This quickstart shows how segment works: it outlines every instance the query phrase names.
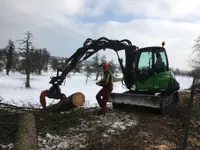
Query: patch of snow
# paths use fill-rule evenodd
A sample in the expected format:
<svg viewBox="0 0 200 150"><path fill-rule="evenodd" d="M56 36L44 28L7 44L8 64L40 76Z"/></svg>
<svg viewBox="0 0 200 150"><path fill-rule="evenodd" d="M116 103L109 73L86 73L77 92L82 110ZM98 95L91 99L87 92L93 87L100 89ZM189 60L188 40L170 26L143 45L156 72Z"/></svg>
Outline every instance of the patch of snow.
<svg viewBox="0 0 200 150"><path fill-rule="evenodd" d="M51 76L55 76L57 72L51 71L47 71L49 72L43 72L42 75L31 75L31 87L32 88L28 89L24 87L25 83L25 75L15 72L11 72L9 76L6 76L5 73L1 73L0 76L0 96L3 100L4 103L13 104L19 106L33 106L37 107L42 108L39 101L39 97L42 90L50 89L51 85L50 83L49 85L50 78ZM86 85L86 77L82 74L70 74L70 78L66 78L66 83L61 86L61 91L67 95L65 96L68 96L76 92L81 92L85 95L86 99L86 101L84 105L84 107L94 107L98 106L96 99L96 95L101 88L95 84L95 75L88 79L88 83ZM192 83L192 78L182 77L178 76L176 77L180 84L181 88L182 89L189 88ZM118 93L126 91L126 88L122 86L121 82L115 82L114 84L114 88L113 92L118 92ZM46 98L47 104L48 106L50 103L54 104L58 102L58 100L53 101L53 99L50 99Z"/></svg>
<svg viewBox="0 0 200 150"><path fill-rule="evenodd" d="M192 85L193 79L192 77L176 76L176 80L178 81L180 85L180 89L182 90L187 89Z"/></svg>
<svg viewBox="0 0 200 150"><path fill-rule="evenodd" d="M116 129L117 128L124 129L122 130L126 129L125 124L124 126L124 122L120 122L118 121L114 123L111 127Z"/></svg>
<svg viewBox="0 0 200 150"><path fill-rule="evenodd" d="M107 138L108 137L109 137L107 134L103 133L102 136Z"/></svg>
<svg viewBox="0 0 200 150"><path fill-rule="evenodd" d="M137 134L140 136L144 138L145 139L151 138L150 137L150 133L143 131L141 131Z"/></svg>
<svg viewBox="0 0 200 150"><path fill-rule="evenodd" d="M131 117L131 114L125 114L121 113L123 114L111 113L113 114L106 118L105 117L100 118L101 121L104 126L109 126L106 132L106 133L117 134L122 130L124 130L133 126L136 126L138 122L138 121L137 117L133 115Z"/></svg>
<svg viewBox="0 0 200 150"><path fill-rule="evenodd" d="M65 136L52 135L48 133L47 132L46 137L44 137L38 136L38 142L39 150L47 149L52 150L62 149L65 150L73 148L71 147L77 147L75 148L80 147L78 148L82 147L84 147L80 143L85 141L85 135L82 134L70 136L71 135Z"/></svg>
<svg viewBox="0 0 200 150"><path fill-rule="evenodd" d="M0 144L0 146L2 149L11 150L13 149L14 145L15 144L11 143L7 145Z"/></svg>

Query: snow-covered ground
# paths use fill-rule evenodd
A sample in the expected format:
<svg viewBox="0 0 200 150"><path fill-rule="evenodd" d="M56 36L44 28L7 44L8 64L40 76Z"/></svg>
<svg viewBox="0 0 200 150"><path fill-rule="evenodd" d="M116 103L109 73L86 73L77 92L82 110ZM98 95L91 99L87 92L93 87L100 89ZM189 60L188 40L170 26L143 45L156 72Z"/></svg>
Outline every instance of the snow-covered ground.
<svg viewBox="0 0 200 150"><path fill-rule="evenodd" d="M180 89L182 90L187 89L192 85L193 78L191 77L190 77L176 76L176 78L180 85Z"/></svg>
<svg viewBox="0 0 200 150"><path fill-rule="evenodd" d="M32 105L40 107L39 98L41 91L45 89L49 89L51 85L49 83L51 75L52 76L56 75L56 73L51 71L47 72L49 73L43 73L43 74L39 76L35 75L31 75L31 89L27 89L24 87L25 79L25 75L23 75L19 73L15 73L11 72L9 76L6 76L6 75L2 73L0 77L0 101L7 103L16 105L21 106L26 105ZM100 90L101 87L97 86L95 83L95 77L89 78L87 85L86 82L86 76L82 75L77 74L77 75L66 78L66 82L64 86L63 84L61 87L62 92L66 94L68 96L76 92L83 92L86 98L85 106L87 107L96 106L97 104L95 97L96 93ZM176 77L180 84L181 88L182 89L189 88L192 82L192 78L182 77ZM121 82L118 82L114 83L114 92L122 92L126 90L126 88L121 85ZM47 105L53 101L52 99L47 99ZM57 103L58 101L56 100L52 103Z"/></svg>

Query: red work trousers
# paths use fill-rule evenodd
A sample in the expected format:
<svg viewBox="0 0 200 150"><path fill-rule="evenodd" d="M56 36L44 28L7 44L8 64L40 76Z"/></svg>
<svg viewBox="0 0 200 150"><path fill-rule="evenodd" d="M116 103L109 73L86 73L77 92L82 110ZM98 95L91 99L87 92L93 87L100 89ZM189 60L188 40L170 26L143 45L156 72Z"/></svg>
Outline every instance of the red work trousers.
<svg viewBox="0 0 200 150"><path fill-rule="evenodd" d="M104 87L97 93L96 97L97 101L103 112L104 114L106 110L106 105L108 101L109 96L113 89L108 87Z"/></svg>

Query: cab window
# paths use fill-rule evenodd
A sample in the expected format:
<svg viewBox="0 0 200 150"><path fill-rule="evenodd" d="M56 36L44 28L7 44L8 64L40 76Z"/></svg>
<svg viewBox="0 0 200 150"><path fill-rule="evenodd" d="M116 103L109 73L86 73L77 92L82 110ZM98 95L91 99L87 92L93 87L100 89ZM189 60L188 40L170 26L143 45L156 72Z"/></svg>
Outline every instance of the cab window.
<svg viewBox="0 0 200 150"><path fill-rule="evenodd" d="M161 72L166 71L166 69L167 61L166 56L164 52L155 52L154 55L154 61L155 71L157 72Z"/></svg>
<svg viewBox="0 0 200 150"><path fill-rule="evenodd" d="M152 69L152 52L142 52L140 56L139 62L138 65L138 69L141 70L148 69Z"/></svg>

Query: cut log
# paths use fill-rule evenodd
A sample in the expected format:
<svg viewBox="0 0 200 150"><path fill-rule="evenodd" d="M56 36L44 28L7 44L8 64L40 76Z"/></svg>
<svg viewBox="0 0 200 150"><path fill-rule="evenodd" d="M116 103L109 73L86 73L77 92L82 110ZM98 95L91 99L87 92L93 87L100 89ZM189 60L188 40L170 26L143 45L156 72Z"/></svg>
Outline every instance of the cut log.
<svg viewBox="0 0 200 150"><path fill-rule="evenodd" d="M14 146L14 150L36 150L38 149L37 144L37 133L36 129L35 118L33 114L29 113L27 113L22 116L20 120L18 130L16 134Z"/></svg>
<svg viewBox="0 0 200 150"><path fill-rule="evenodd" d="M45 110L53 112L66 111L70 110L83 105L85 102L85 96L84 94L80 92L77 92L73 94L68 97L64 100L63 100L56 104L52 105L46 108L48 109Z"/></svg>

